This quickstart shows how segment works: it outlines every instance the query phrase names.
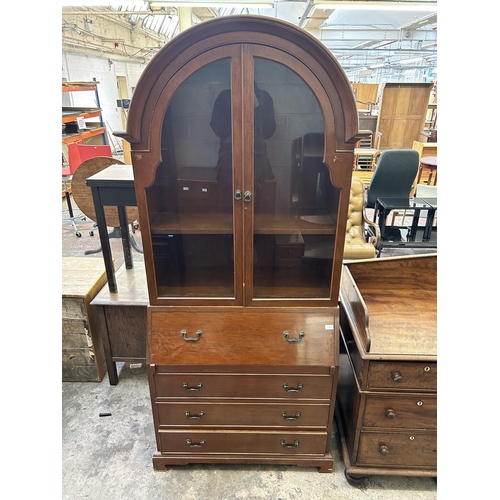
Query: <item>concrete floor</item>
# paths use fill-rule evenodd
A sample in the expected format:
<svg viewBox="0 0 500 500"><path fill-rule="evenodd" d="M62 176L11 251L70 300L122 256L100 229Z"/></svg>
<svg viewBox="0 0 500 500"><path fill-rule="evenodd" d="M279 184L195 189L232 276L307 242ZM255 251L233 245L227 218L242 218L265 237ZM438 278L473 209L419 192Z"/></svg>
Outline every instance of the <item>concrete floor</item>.
<svg viewBox="0 0 500 500"><path fill-rule="evenodd" d="M351 486L345 479L336 427L332 439L334 469L331 474L318 473L316 468L275 465L198 465L174 466L164 471L153 471L152 456L156 448L147 377L145 366L136 367L127 363L118 363L119 381L118 386L110 386L107 375L102 382L62 382L62 498L66 500L90 499L95 500L112 500L124 498L139 500L173 499L198 500L210 498L214 500L247 499L285 500L358 499L374 500L381 499L437 499L437 482L432 478L393 476L371 476L359 487ZM93 222L88 221L78 224L83 237L77 238L69 225L63 222L62 256L84 256L84 250L99 248L99 236L88 236ZM121 240L111 240L116 269L123 263ZM134 261L144 260L142 254L132 251ZM400 249L383 255L402 255ZM63 218L67 216L65 200L63 200ZM140 231L134 235L140 247ZM103 258L98 252L87 258ZM100 412L112 415L99 417Z"/></svg>

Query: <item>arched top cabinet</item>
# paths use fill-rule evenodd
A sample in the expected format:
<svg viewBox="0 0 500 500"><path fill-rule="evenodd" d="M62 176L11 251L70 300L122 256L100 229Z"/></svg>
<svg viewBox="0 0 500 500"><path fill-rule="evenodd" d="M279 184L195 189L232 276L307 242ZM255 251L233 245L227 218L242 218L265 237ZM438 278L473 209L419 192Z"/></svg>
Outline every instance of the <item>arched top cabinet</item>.
<svg viewBox="0 0 500 500"><path fill-rule="evenodd" d="M340 65L325 47L308 33L286 22L255 16L230 16L207 21L186 30L162 48L145 69L137 85L130 105L127 131L115 134L130 142L141 231L151 305L226 306L336 306L345 235L354 145L358 131L357 109L350 84Z"/></svg>

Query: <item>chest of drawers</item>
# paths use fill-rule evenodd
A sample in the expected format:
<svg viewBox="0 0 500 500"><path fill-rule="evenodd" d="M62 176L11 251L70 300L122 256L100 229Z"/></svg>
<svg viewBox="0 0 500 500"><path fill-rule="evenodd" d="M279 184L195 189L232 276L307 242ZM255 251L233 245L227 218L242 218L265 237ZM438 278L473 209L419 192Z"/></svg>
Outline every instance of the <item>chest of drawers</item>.
<svg viewBox="0 0 500 500"><path fill-rule="evenodd" d="M340 316L341 330L341 362L336 417L340 433L347 480L354 483L363 476L374 474L437 476L437 363L436 340L436 256L419 256L360 262L345 266L342 280Z"/></svg>
<svg viewBox="0 0 500 500"><path fill-rule="evenodd" d="M331 327L338 331L338 310L304 313L218 312L190 313L158 311L157 307L149 312L151 344L149 378L158 452L153 458L155 469L163 469L170 464L205 463L271 463L294 464L318 467L321 472L331 472L333 464L330 448L338 370L338 335L332 335Z"/></svg>

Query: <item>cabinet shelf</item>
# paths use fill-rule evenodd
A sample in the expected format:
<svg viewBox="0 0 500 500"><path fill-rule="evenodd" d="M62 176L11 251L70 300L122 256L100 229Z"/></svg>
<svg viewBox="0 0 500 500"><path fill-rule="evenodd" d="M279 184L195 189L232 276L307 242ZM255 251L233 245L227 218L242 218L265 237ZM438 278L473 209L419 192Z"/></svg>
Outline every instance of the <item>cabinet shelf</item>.
<svg viewBox="0 0 500 500"><path fill-rule="evenodd" d="M233 217L231 212L194 211L180 214L172 212L160 212L151 224L151 234L233 234ZM298 217L292 214L255 214L255 234L292 234L299 231L303 234L335 234L335 220L327 215Z"/></svg>
<svg viewBox="0 0 500 500"><path fill-rule="evenodd" d="M68 135L62 139L62 144L67 144L76 142L80 140L87 139L95 136L100 135L105 133L105 127L98 127L86 131L81 133L73 134Z"/></svg>

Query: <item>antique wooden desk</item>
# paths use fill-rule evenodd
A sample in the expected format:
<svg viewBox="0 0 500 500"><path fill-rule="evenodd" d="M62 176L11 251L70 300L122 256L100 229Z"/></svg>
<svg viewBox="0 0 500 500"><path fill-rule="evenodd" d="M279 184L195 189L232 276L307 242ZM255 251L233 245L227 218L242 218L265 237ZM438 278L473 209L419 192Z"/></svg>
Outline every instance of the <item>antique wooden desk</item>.
<svg viewBox="0 0 500 500"><path fill-rule="evenodd" d="M116 362L136 362L145 363L146 355L147 307L149 303L147 289L145 270L143 262L136 262L134 268L128 271L124 263L116 273L116 280L119 290L115 293L111 293L108 286L103 287L90 304L95 320L96 333L100 335L104 349L110 385L117 385L118 381Z"/></svg>
<svg viewBox="0 0 500 500"><path fill-rule="evenodd" d="M364 476L374 474L386 475L437 476L437 254L359 261L344 265L340 296L341 356L336 415L341 441L346 477L353 484Z"/></svg>
<svg viewBox="0 0 500 500"><path fill-rule="evenodd" d="M133 265L127 216L125 206L136 206L133 170L131 165L113 165L88 178L86 184L91 187L98 227L103 228L99 233L109 289L112 292L117 292L117 286L114 266L108 234L104 206L117 206L125 263L126 269L132 269Z"/></svg>

